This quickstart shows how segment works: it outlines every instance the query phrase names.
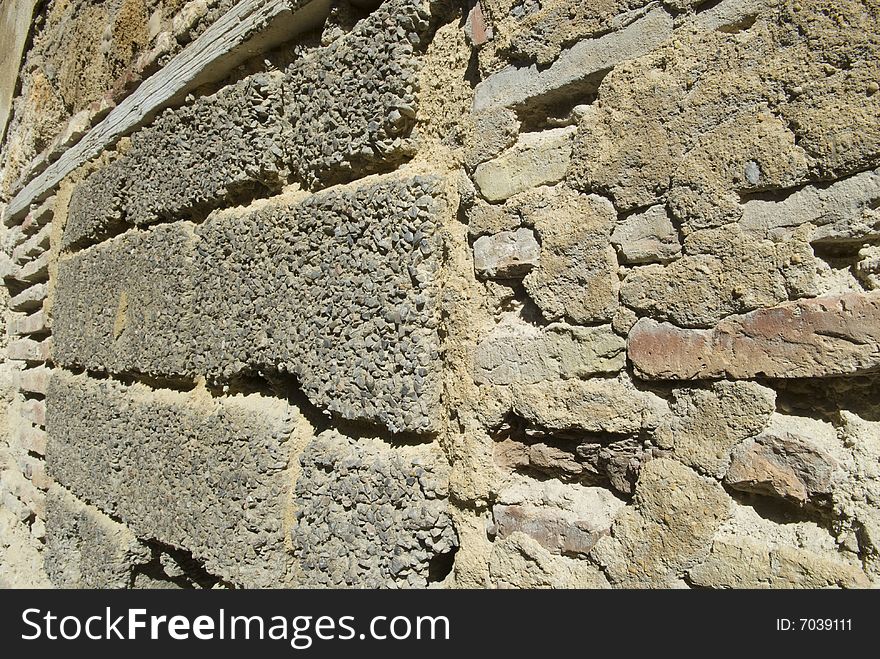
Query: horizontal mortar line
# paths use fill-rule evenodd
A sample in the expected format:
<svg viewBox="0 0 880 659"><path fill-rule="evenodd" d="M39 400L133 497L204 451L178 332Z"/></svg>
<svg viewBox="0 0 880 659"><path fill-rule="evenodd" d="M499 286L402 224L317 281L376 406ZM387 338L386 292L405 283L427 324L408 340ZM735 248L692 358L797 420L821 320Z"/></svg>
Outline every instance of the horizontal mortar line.
<svg viewBox="0 0 880 659"><path fill-rule="evenodd" d="M163 226L187 224L194 228L203 224L210 219L225 217L237 214L248 214L276 204L297 204L313 197L343 191L356 191L374 184L427 175L445 176L446 172L439 168L433 168L425 161L410 160L388 171L364 175L345 182L337 183L313 190L303 189L299 183L290 183L274 193L267 196L255 196L246 203L219 207L202 216L189 216L185 214L177 218L160 219L149 224L139 225L122 222L117 231L108 231L108 235L96 242L65 248L58 254L57 261L63 262L79 254L121 238L148 232Z"/></svg>
<svg viewBox="0 0 880 659"><path fill-rule="evenodd" d="M330 8L330 0L243 0L213 24L158 72L148 78L78 142L25 186L8 204L3 219L7 225L21 218L31 205L45 197L70 173L122 137L151 121L158 111L176 103L192 90L222 78L242 62L314 28L325 18Z"/></svg>
<svg viewBox="0 0 880 659"><path fill-rule="evenodd" d="M273 390L272 376L287 376L292 374L266 369L272 372L267 376L253 376L265 384L265 390L258 390L228 394L216 393L226 384L235 384L234 379L205 385L204 389L213 401L234 400L236 395L257 395L287 403L308 419L316 413L321 415L324 426L321 431L333 430L345 436L355 439L369 438L379 440L393 448L417 445L429 445L438 439L440 432L391 432L379 422L366 419L346 419L325 411L310 400L300 384L287 387L288 391L277 393ZM202 376L153 376L131 370L120 373L103 370L92 370L81 366L54 364L50 369L64 372L75 377L83 377L96 382L108 380L129 387L139 384L154 393L173 392L185 396L194 392L206 378ZM159 386L163 380L185 384L186 388ZM277 388L285 388L283 384Z"/></svg>

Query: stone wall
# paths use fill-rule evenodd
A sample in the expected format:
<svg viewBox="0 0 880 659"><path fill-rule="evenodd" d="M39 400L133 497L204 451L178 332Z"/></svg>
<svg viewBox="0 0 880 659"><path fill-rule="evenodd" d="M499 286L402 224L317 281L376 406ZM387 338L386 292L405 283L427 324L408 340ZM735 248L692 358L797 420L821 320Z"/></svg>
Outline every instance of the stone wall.
<svg viewBox="0 0 880 659"><path fill-rule="evenodd" d="M610 0L592 4L567 0L256 0L150 4L54 0L37 6L14 82L0 81L12 102L0 162L5 326L0 372L2 583L52 584L57 587L712 587L870 587L880 580L880 6L875 0ZM224 30L246 11L260 16L233 35Z"/></svg>

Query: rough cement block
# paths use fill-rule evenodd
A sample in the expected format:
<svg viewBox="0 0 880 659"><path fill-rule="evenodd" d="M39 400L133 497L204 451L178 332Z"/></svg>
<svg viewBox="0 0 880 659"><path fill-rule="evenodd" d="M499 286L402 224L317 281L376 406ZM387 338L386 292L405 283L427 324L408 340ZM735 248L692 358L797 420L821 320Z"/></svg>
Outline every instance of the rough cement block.
<svg viewBox="0 0 880 659"><path fill-rule="evenodd" d="M296 484L296 523L291 533L297 560L298 585L316 587L354 586L371 588L424 587L439 575L432 574L432 565L454 551L458 543L448 510L447 493L448 466L444 457L429 446L393 447L378 440L363 438L356 440L328 431L316 437L306 448L301 458L302 472Z"/></svg>
<svg viewBox="0 0 880 659"><path fill-rule="evenodd" d="M126 386L111 380L101 380L55 371L47 397L47 463L51 475L72 492L125 523L139 537L151 538L189 551L204 563L206 569L234 584L255 587L276 587L283 584L288 566L281 523L284 501L288 494L288 444L293 428L295 411L283 401L254 395L214 399L205 392L182 393L166 390L154 391L142 385Z"/></svg>
<svg viewBox="0 0 880 659"><path fill-rule="evenodd" d="M127 527L113 520L96 508L83 502L62 487L55 485L47 493L46 544L44 551L44 566L54 585L60 588L131 588L134 568L148 562L152 558L150 549L139 541Z"/></svg>
<svg viewBox="0 0 880 659"><path fill-rule="evenodd" d="M106 371L227 378L267 370L294 372L311 401L346 418L378 421L392 430L430 430L435 419L440 383L427 371L438 355L436 280L440 249L437 225L444 207L438 178L418 177L407 180L389 180L364 187L320 193L292 203L277 202L248 213L219 213L195 228L186 223L158 227L149 232L126 235L81 252L59 265L53 329L59 364Z"/></svg>

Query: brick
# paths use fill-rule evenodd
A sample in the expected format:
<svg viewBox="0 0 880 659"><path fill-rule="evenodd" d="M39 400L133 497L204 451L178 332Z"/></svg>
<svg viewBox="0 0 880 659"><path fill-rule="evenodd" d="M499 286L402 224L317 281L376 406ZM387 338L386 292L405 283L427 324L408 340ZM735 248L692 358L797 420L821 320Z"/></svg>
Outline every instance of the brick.
<svg viewBox="0 0 880 659"><path fill-rule="evenodd" d="M627 352L638 376L647 379L700 379L770 377L781 378L822 377L871 373L880 370L880 292L864 293L848 293L792 302L738 316L730 316L710 330L685 329L643 318L630 331L627 341Z"/></svg>
<svg viewBox="0 0 880 659"><path fill-rule="evenodd" d="M31 260L19 267L13 275L16 280L28 283L33 283L48 280L48 267L51 257L51 252L44 252L43 254Z"/></svg>
<svg viewBox="0 0 880 659"><path fill-rule="evenodd" d="M27 392L45 395L48 387L49 378L51 372L49 368L42 367L23 369L15 372L14 379L15 385L19 390Z"/></svg>
<svg viewBox="0 0 880 659"><path fill-rule="evenodd" d="M16 433L16 437L20 447L24 450L45 457L47 441L46 431L26 424L20 424Z"/></svg>
<svg viewBox="0 0 880 659"><path fill-rule="evenodd" d="M46 317L42 309L29 315L19 314L14 314L9 317L8 330L11 335L25 335L47 331Z"/></svg>
<svg viewBox="0 0 880 659"><path fill-rule="evenodd" d="M12 340L7 347L7 358L13 360L41 362L47 360L51 353L51 339L44 339L38 342L31 339L25 339Z"/></svg>
<svg viewBox="0 0 880 659"><path fill-rule="evenodd" d="M11 298L9 304L11 311L22 312L29 312L34 311L42 307L47 294L47 283L37 283L27 288L17 295Z"/></svg>

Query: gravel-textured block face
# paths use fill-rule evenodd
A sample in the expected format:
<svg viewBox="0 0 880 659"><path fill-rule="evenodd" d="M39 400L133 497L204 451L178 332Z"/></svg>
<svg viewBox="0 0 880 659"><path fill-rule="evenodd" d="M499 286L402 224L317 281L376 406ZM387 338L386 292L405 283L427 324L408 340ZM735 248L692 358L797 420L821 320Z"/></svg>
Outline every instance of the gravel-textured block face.
<svg viewBox="0 0 880 659"><path fill-rule="evenodd" d="M138 540L128 528L114 521L97 509L82 502L61 487L53 485L48 492L46 502L47 516L46 525L47 531L44 561L45 568L55 586L65 588L125 588L131 585L134 571L138 566L148 563L152 556L150 549Z"/></svg>
<svg viewBox="0 0 880 659"><path fill-rule="evenodd" d="M439 377L429 377L429 368L439 357L436 279L441 249L437 225L444 208L439 180L430 176L378 183L353 190L328 191L294 203L265 206L246 214L219 213L197 227L181 223L125 236L81 252L59 264L54 321L55 360L63 365L117 373L133 371L150 375L224 378L276 369L295 374L312 402L345 418L377 421L393 431L432 431L439 399Z"/></svg>
<svg viewBox="0 0 880 659"><path fill-rule="evenodd" d="M231 199L281 187L286 174L283 170L281 106L280 74L258 74L161 115L152 126L134 134L130 148L119 160L89 176L74 192L63 240L64 248L98 241L105 232L123 224L143 225L188 215L204 213Z"/></svg>
<svg viewBox="0 0 880 659"><path fill-rule="evenodd" d="M418 50L426 46L430 30L430 2L423 0L392 0L381 7L355 27L348 35L294 63L287 71L283 86L287 120L291 127L291 133L285 144L291 168L310 188L346 180L374 171L391 169L412 154L412 148L407 139L415 123L418 82Z"/></svg>
<svg viewBox="0 0 880 659"><path fill-rule="evenodd" d="M431 3L425 0L396 0L386 3L329 46L315 49L293 63L286 72L257 73L211 94L164 112L151 126L133 134L130 147L117 161L94 172L74 191L63 239L65 249L90 244L127 225L140 225L200 215L233 202L280 189L291 174L312 189L395 168L414 153L409 136L415 124L418 86L418 57L430 38Z"/></svg>
<svg viewBox="0 0 880 659"><path fill-rule="evenodd" d="M301 458L302 471L296 485L296 522L292 531L298 585L317 587L355 586L369 588L422 587L445 576L458 543L448 510L447 495L448 465L436 449L425 446L392 447L379 440L347 438L334 431L326 431L314 439L306 448Z"/></svg>
<svg viewBox="0 0 880 659"><path fill-rule="evenodd" d="M276 587L284 582L287 564L281 521L285 498L289 496L288 443L295 424L294 411L283 401L255 395L213 399L208 394L155 391L141 385L125 386L110 380L98 380L58 372L53 375L47 397L48 466L52 476L75 494L126 523L138 537L156 539L166 544L188 550L211 572L234 584L255 587Z"/></svg>
<svg viewBox="0 0 880 659"><path fill-rule="evenodd" d="M132 371L153 374L179 374L185 362L197 328L192 322L193 296L192 243L194 226L183 223L157 227L148 232L133 232L80 252L58 264L53 311L53 340L58 346L53 355L58 364L110 372Z"/></svg>

